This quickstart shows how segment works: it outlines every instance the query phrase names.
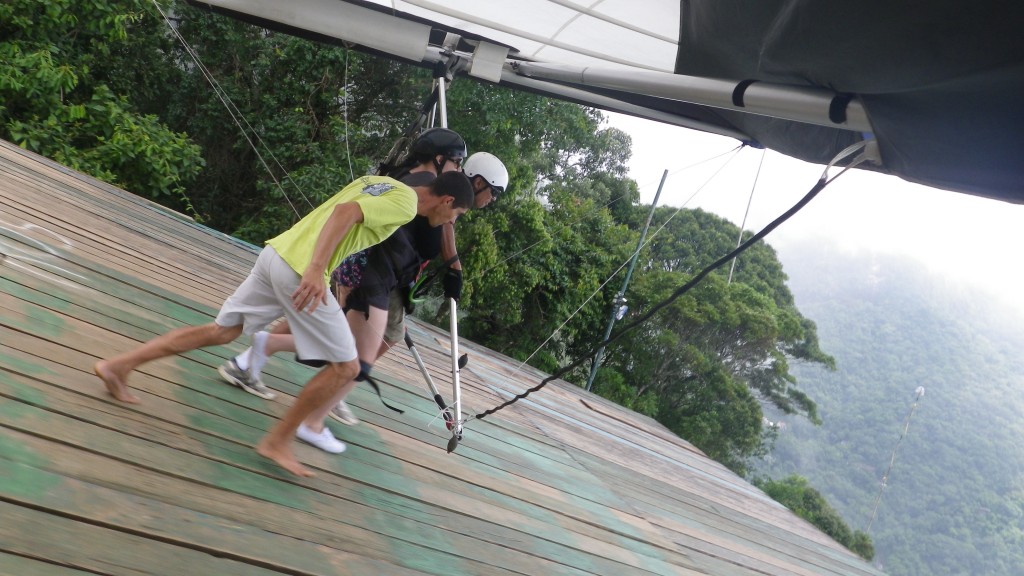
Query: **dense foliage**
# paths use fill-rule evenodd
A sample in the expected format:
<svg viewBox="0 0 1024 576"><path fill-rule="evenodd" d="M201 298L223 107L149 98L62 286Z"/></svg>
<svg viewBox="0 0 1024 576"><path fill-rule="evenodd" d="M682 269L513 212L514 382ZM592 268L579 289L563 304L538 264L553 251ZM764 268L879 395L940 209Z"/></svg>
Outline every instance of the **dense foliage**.
<svg viewBox="0 0 1024 576"><path fill-rule="evenodd" d="M200 218L205 224L257 243L281 231L352 178L373 170L417 113L432 81L429 71L258 28L179 2L163 2L161 11L143 0L15 0L0 5L0 117L2 137ZM487 150L502 158L512 174L508 192L492 208L468 215L458 225L459 248L468 280L461 304L462 335L548 371L589 354L603 332L613 298L649 208L639 205L637 185L626 177L631 142L626 134L603 126L603 116L595 110L458 78L448 93L450 126L464 135L472 151ZM719 272L613 346L594 386L597 392L654 417L739 473L762 447L762 405L819 421L815 403L798 388L789 368L793 359L831 367L832 359L818 349L815 326L796 309L775 251L762 244L741 256L731 283ZM632 317L655 304L731 248L740 230L705 212L661 209L654 215L657 234L643 250L628 294ZM582 384L588 371L583 367L566 378Z"/></svg>
<svg viewBox="0 0 1024 576"><path fill-rule="evenodd" d="M792 475L781 480L756 479L754 483L773 499L791 510L820 529L826 534L867 560L872 560L874 556L874 549L870 538L866 533L859 530L852 530L819 492L810 486L807 479L797 475Z"/></svg>
<svg viewBox="0 0 1024 576"><path fill-rule="evenodd" d="M822 342L836 352L837 370L829 373L811 366L798 369L802 387L817 400L823 424L818 428L787 418L771 455L759 470L776 478L796 474L807 478L854 527L868 532L875 544L875 562L891 576L1024 574L1024 422L1020 391L1024 380L1024 337L1020 329L1024 318L1010 310L997 308L978 291L950 284L907 260L863 254L854 256L821 244L792 247L783 253L800 308L811 312L819 323ZM917 400L917 387L924 386L925 394Z"/></svg>
<svg viewBox="0 0 1024 576"><path fill-rule="evenodd" d="M107 59L128 44L129 33L140 20L146 20L145 1L11 0L0 3L0 137L61 163L127 189L191 210L185 192L204 164L199 147L185 135L170 129L154 115L141 113L125 95L111 90L111 79L101 72Z"/></svg>

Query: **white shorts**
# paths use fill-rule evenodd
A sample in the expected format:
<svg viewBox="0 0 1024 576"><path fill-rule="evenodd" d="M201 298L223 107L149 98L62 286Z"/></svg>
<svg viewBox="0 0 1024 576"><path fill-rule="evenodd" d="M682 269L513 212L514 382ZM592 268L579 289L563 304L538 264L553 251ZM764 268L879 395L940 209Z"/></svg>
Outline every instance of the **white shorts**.
<svg viewBox="0 0 1024 576"><path fill-rule="evenodd" d="M329 297L326 304L322 303L313 313L296 311L290 298L302 279L270 246L266 246L260 253L253 269L245 280L224 303L215 320L218 325L226 327L242 325L244 333L251 335L265 327L282 316L286 318L294 336L297 356L304 361L348 362L357 358L356 346L346 318L335 298Z"/></svg>

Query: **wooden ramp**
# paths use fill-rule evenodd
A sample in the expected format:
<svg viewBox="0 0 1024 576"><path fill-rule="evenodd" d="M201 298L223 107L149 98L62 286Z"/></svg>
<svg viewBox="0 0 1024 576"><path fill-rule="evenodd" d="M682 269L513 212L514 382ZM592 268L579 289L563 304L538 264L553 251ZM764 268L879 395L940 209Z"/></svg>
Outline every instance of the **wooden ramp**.
<svg viewBox="0 0 1024 576"><path fill-rule="evenodd" d="M879 574L876 570L656 423L561 382L486 419L468 421L463 441L452 455L444 450L448 437L408 351L393 351L378 367L388 400L406 409L402 416L384 409L369 390L357 389L350 401L363 423L353 427L330 424L350 450L336 457L297 443L299 459L319 472L314 479L296 479L254 453L253 446L289 404L313 371L282 357L270 361L265 381L281 393L273 402L259 399L221 382L214 368L244 345L207 349L142 366L130 382L144 403L133 407L112 401L91 371L94 362L175 327L208 322L255 261L255 248L0 141L0 574L391 575L648 575ZM545 375L465 341L470 360L462 375L465 412L476 414L537 383ZM416 322L411 332L442 390L449 386L446 334Z"/></svg>

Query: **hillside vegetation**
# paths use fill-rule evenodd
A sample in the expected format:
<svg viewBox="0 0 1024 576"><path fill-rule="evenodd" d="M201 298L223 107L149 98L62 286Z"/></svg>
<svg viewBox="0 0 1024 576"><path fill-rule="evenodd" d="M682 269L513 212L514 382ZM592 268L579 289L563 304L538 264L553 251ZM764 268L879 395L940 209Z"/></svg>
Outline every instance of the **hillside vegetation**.
<svg viewBox="0 0 1024 576"><path fill-rule="evenodd" d="M852 528L864 530L870 522L877 564L893 576L970 575L1024 575L1024 370L1024 318L1012 310L994 308L981 291L951 284L904 259L865 254L849 255L823 244L807 244L787 250L783 256L799 308L817 321L821 342L836 358L837 370L831 373L812 366L794 367L802 387L816 400L823 423L819 428L798 419L779 417L784 423L774 450L759 469L776 479L795 473L807 478L842 514ZM907 426L918 386L925 389ZM883 492L881 481L893 463ZM881 492L873 523L871 513Z"/></svg>

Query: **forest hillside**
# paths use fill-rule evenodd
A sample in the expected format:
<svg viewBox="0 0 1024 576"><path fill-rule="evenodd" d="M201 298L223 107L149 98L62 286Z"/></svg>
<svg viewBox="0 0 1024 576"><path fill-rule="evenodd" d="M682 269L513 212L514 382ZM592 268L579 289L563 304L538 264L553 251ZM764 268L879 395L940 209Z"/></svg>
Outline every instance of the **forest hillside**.
<svg viewBox="0 0 1024 576"><path fill-rule="evenodd" d="M774 449L758 470L776 479L795 474L808 478L853 528L867 531L875 544L875 563L893 576L930 575L1024 575L1024 384L1024 319L1015 311L997 306L982 292L946 281L911 261L897 257L846 253L821 242L808 242L780 252L798 307L817 322L821 345L835 357L838 370L831 372L812 366L793 366L804 390L816 400L823 425L815 427L805 419L785 418Z"/></svg>

